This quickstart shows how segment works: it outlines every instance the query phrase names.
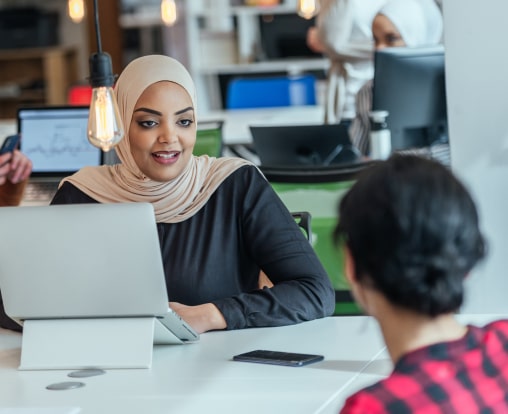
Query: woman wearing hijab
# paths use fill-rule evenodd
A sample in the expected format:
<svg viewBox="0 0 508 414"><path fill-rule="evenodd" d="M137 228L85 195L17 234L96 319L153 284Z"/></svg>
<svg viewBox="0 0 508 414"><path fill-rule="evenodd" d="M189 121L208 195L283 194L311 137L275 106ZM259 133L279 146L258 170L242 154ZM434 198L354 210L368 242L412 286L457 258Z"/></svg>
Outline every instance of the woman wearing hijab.
<svg viewBox="0 0 508 414"><path fill-rule="evenodd" d="M166 56L152 55L135 59L124 70L114 87L125 129L125 137L115 149L121 163L111 166L85 168L64 180L51 204L85 203L150 202L154 207L171 307L198 332L220 329L235 329L251 327L288 325L330 315L334 308L334 292L329 279L312 248L287 209L255 166L239 158L196 157L192 153L196 137L197 110L194 84L187 70L178 61ZM258 287L261 280L265 286Z"/></svg>
<svg viewBox="0 0 508 414"><path fill-rule="evenodd" d="M373 19L372 30L376 49L379 50L388 47L419 47L435 45L442 43L443 25L442 13L434 0L389 0ZM371 79L360 89L356 97L356 116L350 128L351 141L366 155L369 151L369 143L370 121L369 114L372 104L372 91L373 83ZM448 147L446 144L445 155L440 154L442 148L438 147L434 148L436 158L442 157L445 162L448 158ZM433 156L428 148L420 150L421 155ZM413 154L417 150L411 150Z"/></svg>

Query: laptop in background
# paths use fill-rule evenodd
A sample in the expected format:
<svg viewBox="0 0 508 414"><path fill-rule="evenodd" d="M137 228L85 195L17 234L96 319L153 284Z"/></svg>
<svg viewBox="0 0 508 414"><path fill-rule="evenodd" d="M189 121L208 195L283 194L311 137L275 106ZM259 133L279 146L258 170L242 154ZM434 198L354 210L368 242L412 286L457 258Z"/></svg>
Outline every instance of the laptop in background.
<svg viewBox="0 0 508 414"><path fill-rule="evenodd" d="M164 344L192 342L199 340L199 335L169 307L165 278L153 206L148 203L113 203L109 204L81 204L17 207L3 207L0 213L0 226L2 233L0 240L0 287L6 314L20 324L27 320L41 319L48 320L59 319L156 317L154 342Z"/></svg>
<svg viewBox="0 0 508 414"><path fill-rule="evenodd" d="M26 188L22 204L48 204L51 200L57 189L59 182L64 178L74 173L84 166L95 166L103 164L103 152L89 143L87 137L87 127L89 110L89 106L44 106L42 107L23 107L18 109L17 114L18 131L21 135L21 150L32 160L33 168L29 183Z"/></svg>
<svg viewBox="0 0 508 414"><path fill-rule="evenodd" d="M361 161L361 152L351 144L348 132L348 126L344 124L310 124L312 125L250 126L255 151L259 157L261 165L275 167L322 166L340 164L351 164Z"/></svg>

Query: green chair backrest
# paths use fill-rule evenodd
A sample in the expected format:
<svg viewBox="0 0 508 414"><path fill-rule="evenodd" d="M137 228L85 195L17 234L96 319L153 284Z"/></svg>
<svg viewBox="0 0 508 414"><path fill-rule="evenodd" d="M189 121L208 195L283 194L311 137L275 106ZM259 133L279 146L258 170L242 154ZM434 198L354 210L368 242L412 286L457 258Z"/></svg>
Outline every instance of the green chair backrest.
<svg viewBox="0 0 508 414"><path fill-rule="evenodd" d="M328 274L336 292L336 302L335 315L349 315L362 313L351 296L347 282L344 276L343 251L334 245L332 238L333 231L337 223L337 205L341 198L354 182L350 181L319 183L292 183L272 182L271 185L290 211L301 210L308 211L312 217L312 235L311 242L316 253Z"/></svg>
<svg viewBox="0 0 508 414"><path fill-rule="evenodd" d="M196 142L194 148L193 154L198 156L201 155L208 155L214 157L218 157L222 156L223 147L222 130L222 121L206 122L198 123L198 128L196 136Z"/></svg>

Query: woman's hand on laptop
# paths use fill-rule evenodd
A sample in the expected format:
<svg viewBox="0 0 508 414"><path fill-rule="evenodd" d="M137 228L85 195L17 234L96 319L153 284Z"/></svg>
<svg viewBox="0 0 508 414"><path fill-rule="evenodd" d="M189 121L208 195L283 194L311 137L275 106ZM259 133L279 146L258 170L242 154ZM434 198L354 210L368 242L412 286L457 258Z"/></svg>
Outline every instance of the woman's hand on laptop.
<svg viewBox="0 0 508 414"><path fill-rule="evenodd" d="M169 306L183 318L196 332L201 333L212 330L218 330L225 329L227 326L226 322L222 314L215 305L208 303L194 306L190 306L175 302L170 302Z"/></svg>

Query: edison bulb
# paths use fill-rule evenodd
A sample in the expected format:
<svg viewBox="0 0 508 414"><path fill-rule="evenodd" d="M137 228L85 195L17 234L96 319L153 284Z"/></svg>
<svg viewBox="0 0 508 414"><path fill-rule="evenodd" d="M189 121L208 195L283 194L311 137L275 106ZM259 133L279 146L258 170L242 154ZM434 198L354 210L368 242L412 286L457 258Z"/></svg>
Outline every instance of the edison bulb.
<svg viewBox="0 0 508 414"><path fill-rule="evenodd" d="M93 88L88 125L88 139L91 144L107 152L120 142L124 134L124 130L120 116L118 106L114 97L112 87L101 86Z"/></svg>

